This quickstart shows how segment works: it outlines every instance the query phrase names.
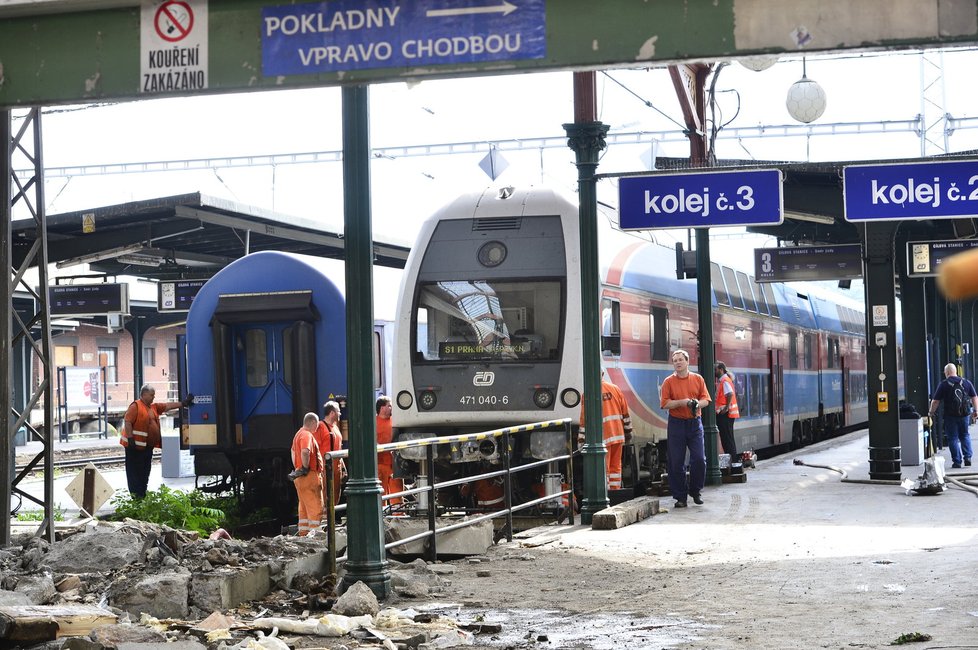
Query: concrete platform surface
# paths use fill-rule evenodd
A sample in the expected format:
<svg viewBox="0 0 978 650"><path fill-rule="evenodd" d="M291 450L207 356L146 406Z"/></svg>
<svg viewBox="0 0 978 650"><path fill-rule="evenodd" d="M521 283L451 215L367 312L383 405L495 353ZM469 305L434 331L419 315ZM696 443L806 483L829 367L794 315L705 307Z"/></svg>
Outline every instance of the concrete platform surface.
<svg viewBox="0 0 978 650"><path fill-rule="evenodd" d="M862 431L758 463L746 483L708 487L703 492L704 505L674 510L672 498L661 497L662 513L617 530L595 530L585 526L552 526L531 531L488 552L488 564L458 566L449 598L481 608L485 620L501 622L513 635L546 633L554 647L625 648L886 648L901 635L919 632L933 638L919 648L977 647L978 621L978 496L955 487L935 496L908 496L900 486L842 482L838 472L792 464L793 459L844 469L852 480L868 479L868 434ZM904 477L917 478L923 467L902 467ZM505 609L498 604L510 602L517 592L520 607ZM507 633L498 640L502 643L518 640Z"/></svg>

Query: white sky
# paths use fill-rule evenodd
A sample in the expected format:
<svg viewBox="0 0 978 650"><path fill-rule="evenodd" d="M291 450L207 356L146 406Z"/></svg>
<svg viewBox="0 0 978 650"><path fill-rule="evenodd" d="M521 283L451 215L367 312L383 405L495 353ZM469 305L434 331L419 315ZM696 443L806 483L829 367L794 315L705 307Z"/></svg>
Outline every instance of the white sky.
<svg viewBox="0 0 978 650"><path fill-rule="evenodd" d="M411 243L418 223L452 197L493 184L477 165L493 140L563 136L562 123L573 120L571 73L545 73L371 86L371 145L377 147L476 141L488 143L480 153L374 160L371 173L374 235ZM50 113L43 118L45 163L50 167L334 150L341 149L340 90L333 88L155 100ZM339 162L198 171L53 178L45 184L49 214L195 191L342 227L342 171ZM827 91L828 107L817 123L913 120L921 111L921 55L911 52L808 58L807 73ZM717 140L717 157L797 161L819 161L911 157L920 155L920 138L910 131L883 134L730 140ZM598 72L599 116L615 132L676 130L683 119L666 69L610 71L631 93ZM720 122L734 118L739 94L740 111L728 128L794 124L783 103L789 86L801 77L802 60L792 58L758 73L734 63L724 68L717 82ZM571 149L563 148L502 153L510 165L495 184L554 186L571 196L577 184ZM978 117L973 80L978 50L944 51L944 106L925 106L934 120L944 111L956 118ZM610 146L603 157L598 173L640 171L652 143ZM753 261L742 246L722 245L731 235L730 229L713 230L720 243L711 246L714 260L751 270ZM978 129L959 130L950 136L950 151L978 149ZM660 143L659 156L688 156L688 144ZM616 184L608 179L599 185L599 200L616 205ZM685 231L656 233L664 244L686 239ZM774 240L752 244L774 246Z"/></svg>

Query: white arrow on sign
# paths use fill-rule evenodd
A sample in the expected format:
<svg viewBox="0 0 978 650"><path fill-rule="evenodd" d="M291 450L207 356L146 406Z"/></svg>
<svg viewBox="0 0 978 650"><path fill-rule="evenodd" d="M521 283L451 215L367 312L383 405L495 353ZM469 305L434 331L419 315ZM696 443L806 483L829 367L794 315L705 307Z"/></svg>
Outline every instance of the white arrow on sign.
<svg viewBox="0 0 978 650"><path fill-rule="evenodd" d="M501 5L493 6L465 8L447 9L434 9L426 11L426 17L440 17L476 14L501 13L505 16L517 10L517 6L505 0Z"/></svg>

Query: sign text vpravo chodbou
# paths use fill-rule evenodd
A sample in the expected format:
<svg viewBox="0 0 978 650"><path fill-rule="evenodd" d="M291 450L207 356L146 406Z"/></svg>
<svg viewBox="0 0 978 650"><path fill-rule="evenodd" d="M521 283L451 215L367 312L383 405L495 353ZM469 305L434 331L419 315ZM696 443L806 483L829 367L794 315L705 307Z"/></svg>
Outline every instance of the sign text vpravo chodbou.
<svg viewBox="0 0 978 650"><path fill-rule="evenodd" d="M721 213L737 210L744 211L752 210L755 206L754 189L748 185L740 185L731 196L724 192L718 192L712 195L709 187L704 187L702 192L689 192L683 188L679 188L675 193L657 194L649 190L644 191L646 214L666 214L685 213L706 218L714 212Z"/></svg>
<svg viewBox="0 0 978 650"><path fill-rule="evenodd" d="M408 39L396 44L386 40L368 41L338 45L315 45L299 49L298 53L303 65L363 63L373 61L381 62L423 59L434 56L443 57L507 53L518 53L522 46L520 32L511 33ZM401 6L370 9L354 9L335 12L331 14L317 13L264 17L264 35L266 39L316 34L329 34L362 30L392 29L396 28Z"/></svg>

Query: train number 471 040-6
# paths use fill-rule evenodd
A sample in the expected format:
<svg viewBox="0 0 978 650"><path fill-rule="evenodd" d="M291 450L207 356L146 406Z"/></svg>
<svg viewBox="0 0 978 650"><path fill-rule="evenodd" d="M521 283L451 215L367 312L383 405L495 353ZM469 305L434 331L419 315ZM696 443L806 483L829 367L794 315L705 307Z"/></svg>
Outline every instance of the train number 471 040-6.
<svg viewBox="0 0 978 650"><path fill-rule="evenodd" d="M499 404L504 405L509 404L510 399L508 395L462 395L459 399L459 403L465 406L471 406L475 405L484 406L491 406Z"/></svg>

